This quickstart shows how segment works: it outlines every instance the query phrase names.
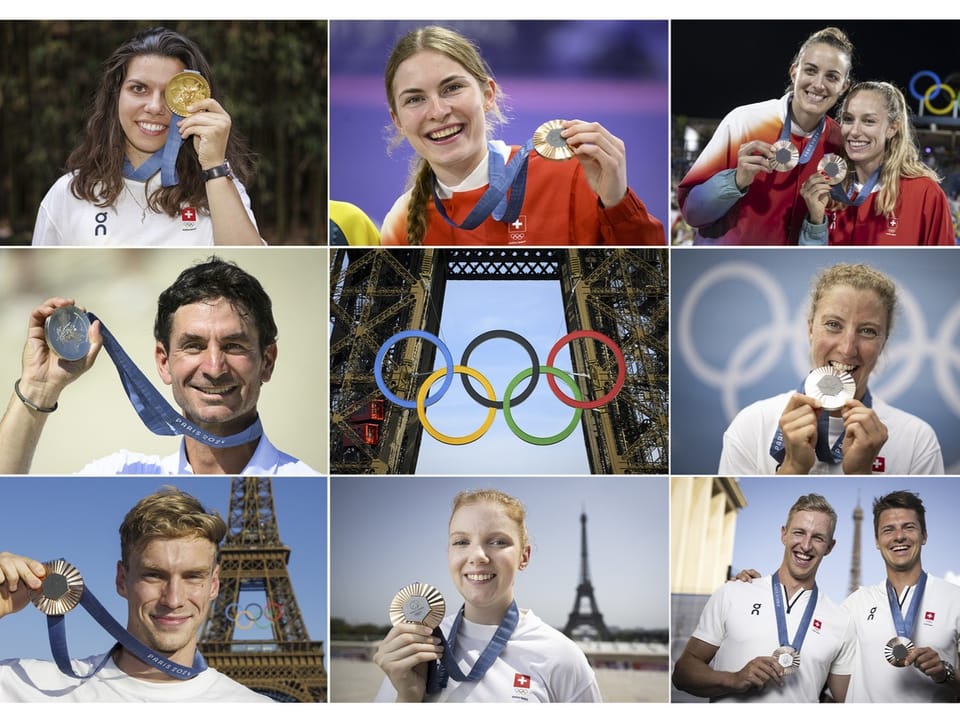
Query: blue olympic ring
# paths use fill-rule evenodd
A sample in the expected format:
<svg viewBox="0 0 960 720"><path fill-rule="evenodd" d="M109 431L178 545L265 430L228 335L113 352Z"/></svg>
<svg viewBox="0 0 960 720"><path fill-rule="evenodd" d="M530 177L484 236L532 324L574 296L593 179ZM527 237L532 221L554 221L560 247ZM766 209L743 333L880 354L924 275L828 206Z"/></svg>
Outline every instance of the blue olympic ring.
<svg viewBox="0 0 960 720"><path fill-rule="evenodd" d="M405 330L394 335L381 346L375 359L374 370L377 385L385 397L401 407L412 409L416 409L416 401L403 400L389 390L383 378L382 369L383 360L389 348L401 340L413 337L417 337L431 342L439 348L444 356L447 369L444 381L439 391L425 402L426 407L438 401L445 393L451 384L454 376L453 368L454 364L452 355L447 347L437 336L425 331L415 330Z"/></svg>
<svg viewBox="0 0 960 720"><path fill-rule="evenodd" d="M248 603L241 612L237 603L231 603L224 609L224 616L229 620L240 630L246 630L255 627L265 629L273 625L283 617L284 609L282 605L271 600L264 606L254 602ZM254 607L260 612L254 617L250 611L250 607ZM239 622L241 617L246 617L249 622L243 625ZM262 625L259 621L263 618L268 619L268 624ZM271 607L275 609L274 614L270 614Z"/></svg>
<svg viewBox="0 0 960 720"><path fill-rule="evenodd" d="M913 98L921 102L932 113L936 115L945 115L952 109L960 107L957 90L943 83L938 74L928 70L921 70L914 74L909 83L908 88ZM916 90L916 81L922 76L928 76L933 80L933 84L922 94ZM948 104L941 108L936 108L931 105L930 100L942 92L950 97Z"/></svg>

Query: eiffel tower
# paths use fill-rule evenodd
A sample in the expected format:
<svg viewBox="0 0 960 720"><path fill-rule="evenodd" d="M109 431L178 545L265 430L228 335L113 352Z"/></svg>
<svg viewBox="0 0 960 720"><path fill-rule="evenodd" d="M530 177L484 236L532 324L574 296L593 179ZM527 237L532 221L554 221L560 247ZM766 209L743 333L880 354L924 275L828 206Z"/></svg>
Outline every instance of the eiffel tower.
<svg viewBox="0 0 960 720"><path fill-rule="evenodd" d="M569 637L609 640L611 636L598 609L592 584L589 577L586 529L587 517L585 511L580 515L581 529L581 558L580 579L573 608L563 632ZM583 612L584 601L589 601L589 612Z"/></svg>
<svg viewBox="0 0 960 720"><path fill-rule="evenodd" d="M291 549L280 542L270 478L232 478L227 536L220 550L220 591L204 627L198 648L210 666L258 692L282 702L326 702L327 679L324 667L322 642L311 642L298 606L287 569ZM235 638L236 630L251 630L255 626L269 629L273 637L267 639ZM241 599L241 591L261 594L257 602L251 603L248 598ZM258 607L255 613L242 614L252 606Z"/></svg>

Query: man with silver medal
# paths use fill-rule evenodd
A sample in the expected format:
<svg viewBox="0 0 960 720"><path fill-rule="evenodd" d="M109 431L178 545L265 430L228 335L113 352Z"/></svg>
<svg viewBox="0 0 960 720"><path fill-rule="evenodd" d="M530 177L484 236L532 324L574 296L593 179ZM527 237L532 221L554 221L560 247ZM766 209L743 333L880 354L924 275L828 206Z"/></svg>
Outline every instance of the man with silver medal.
<svg viewBox="0 0 960 720"><path fill-rule="evenodd" d="M846 612L817 589L816 575L823 558L833 550L836 513L821 495L802 495L790 509L779 536L784 547L782 564L775 572L752 583L726 582L709 598L696 627L674 668L673 683L678 689L716 701L741 702L818 702L825 686L835 702L845 701L855 654L854 627Z"/></svg>
<svg viewBox="0 0 960 720"><path fill-rule="evenodd" d="M262 386L272 377L277 355L277 331L270 298L257 279L233 263L214 257L185 269L171 286L159 295L154 329L156 365L161 380L171 387L178 410L173 408L133 362L104 324L109 309L103 309L104 321L77 305L72 298L50 298L31 312L20 377L13 383L13 392L0 425L0 474L25 474L30 472L33 456L48 418L57 410L63 390L92 367L101 349L105 349L117 370L124 390L143 423L156 435L184 436L178 452L164 458L123 450L92 462L80 471L83 475L150 474L314 475L317 471L273 446L264 434L257 407Z"/></svg>
<svg viewBox="0 0 960 720"><path fill-rule="evenodd" d="M960 687L956 675L960 637L960 587L943 579L930 575L923 569L921 555L927 536L925 509L921 498L906 490L892 492L875 500L873 506L875 540L885 565L886 577L883 583L861 587L843 602L856 625L858 644L856 667L851 683L849 699L856 702L954 702L960 700Z"/></svg>
<svg viewBox="0 0 960 720"><path fill-rule="evenodd" d="M170 486L141 500L128 512L120 528L120 556L116 572L116 591L128 602L125 626L114 620L85 584L80 570L64 558L42 562L20 555L0 551L0 619L33 605L46 615L53 661L16 658L0 661L0 702L45 701L74 702L270 702L266 698L209 667L197 650L197 635L219 591L218 545L226 534L226 525L217 513L208 512L195 498ZM84 610L117 642L101 654L83 658L70 658L66 633L68 614L76 621Z"/></svg>

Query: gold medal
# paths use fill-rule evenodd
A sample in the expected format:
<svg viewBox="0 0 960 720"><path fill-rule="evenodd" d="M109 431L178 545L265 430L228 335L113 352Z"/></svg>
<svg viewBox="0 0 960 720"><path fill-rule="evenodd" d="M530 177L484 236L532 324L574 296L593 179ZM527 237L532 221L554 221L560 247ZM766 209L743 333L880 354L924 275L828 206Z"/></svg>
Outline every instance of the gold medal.
<svg viewBox="0 0 960 720"><path fill-rule="evenodd" d="M396 625L402 622L421 624L433 629L437 627L443 619L445 612L445 602L440 592L431 585L423 583L413 583L402 588L396 595L390 605L389 611L391 623Z"/></svg>
<svg viewBox="0 0 960 720"><path fill-rule="evenodd" d="M788 140L779 140L770 147L774 153L774 158L770 160L770 166L772 170L781 172L790 170L797 166L799 159L799 152L795 145Z"/></svg>
<svg viewBox="0 0 960 720"><path fill-rule="evenodd" d="M48 615L64 615L78 605L82 596L84 587L82 577L77 568L62 559L44 562L46 573L40 589L30 592L30 599L33 604L44 613Z"/></svg>
<svg viewBox="0 0 960 720"><path fill-rule="evenodd" d="M909 652L914 647L914 643L909 638L901 637L895 637L888 641L884 649L884 654L887 661L892 665L896 667L906 667L906 659Z"/></svg>
<svg viewBox="0 0 960 720"><path fill-rule="evenodd" d="M574 156L573 150L561 135L562 125L562 120L552 120L541 125L535 132L533 136L534 148L538 154L548 159L557 160L566 160Z"/></svg>
<svg viewBox="0 0 960 720"><path fill-rule="evenodd" d="M174 75L168 83L165 90L165 101L171 112L182 117L191 115L187 108L192 105L211 96L210 86L204 77L196 71L188 70Z"/></svg>
<svg viewBox="0 0 960 720"><path fill-rule="evenodd" d="M774 658L782 669L785 676L793 673L798 670L800 663L800 655L796 650L788 646L780 646L773 653Z"/></svg>
<svg viewBox="0 0 960 720"><path fill-rule="evenodd" d="M847 165L845 160L838 155L832 153L824 155L818 164L818 172L825 175L830 185L835 185L841 182L845 177L847 170Z"/></svg>
<svg viewBox="0 0 960 720"><path fill-rule="evenodd" d="M848 400L855 398L856 386L854 379L849 373L838 370L828 365L812 371L807 377L804 384L804 394L819 400L823 408L828 411L840 410Z"/></svg>

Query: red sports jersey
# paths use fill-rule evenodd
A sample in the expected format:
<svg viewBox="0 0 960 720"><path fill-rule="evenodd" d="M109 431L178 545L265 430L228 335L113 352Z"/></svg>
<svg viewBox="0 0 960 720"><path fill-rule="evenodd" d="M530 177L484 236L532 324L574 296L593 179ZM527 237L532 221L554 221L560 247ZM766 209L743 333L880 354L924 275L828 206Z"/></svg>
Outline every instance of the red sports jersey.
<svg viewBox="0 0 960 720"><path fill-rule="evenodd" d="M523 205L516 221L509 225L489 217L473 230L458 229L442 218L431 201L428 202L427 229L422 245L500 246L509 245L540 245L547 246L612 244L621 245L666 245L663 223L648 213L643 203L631 189L616 206L604 208L589 185L578 161L572 158L564 161L548 160L531 151ZM406 245L407 193L394 206L385 219L381 229L381 245ZM455 222L461 223L488 187L484 186L471 190L454 192L451 198L442 201L446 214ZM520 148L512 146L511 156Z"/></svg>

